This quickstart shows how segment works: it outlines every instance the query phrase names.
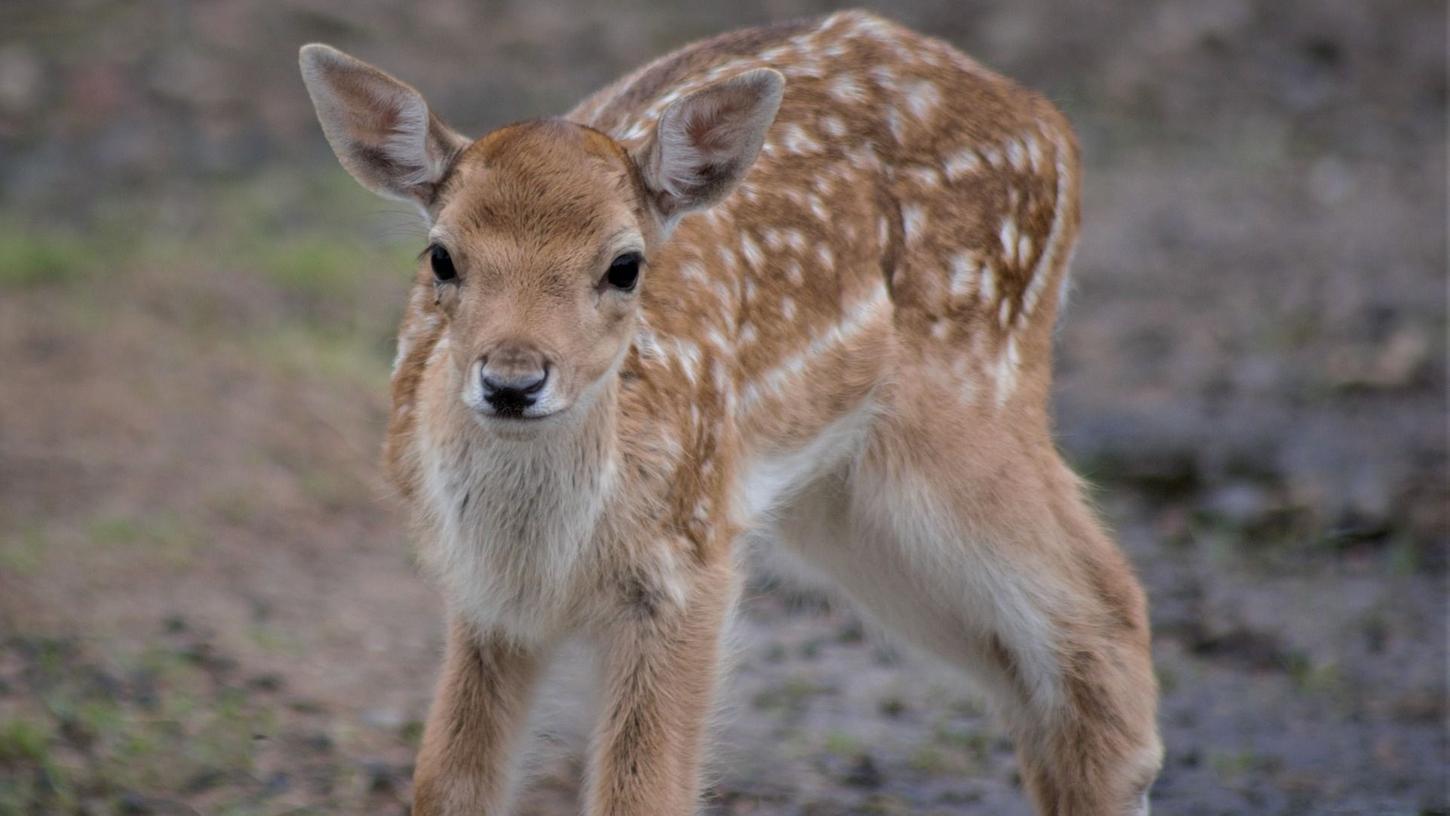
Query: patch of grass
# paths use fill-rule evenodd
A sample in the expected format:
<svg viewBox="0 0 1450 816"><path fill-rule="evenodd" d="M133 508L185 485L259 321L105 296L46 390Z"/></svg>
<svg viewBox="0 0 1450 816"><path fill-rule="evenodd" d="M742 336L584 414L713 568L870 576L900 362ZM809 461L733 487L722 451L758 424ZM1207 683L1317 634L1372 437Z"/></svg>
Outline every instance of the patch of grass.
<svg viewBox="0 0 1450 816"><path fill-rule="evenodd" d="M416 748L421 742L425 727L425 723L422 720L412 719L406 722L400 727L399 732L400 737L411 747Z"/></svg>
<svg viewBox="0 0 1450 816"><path fill-rule="evenodd" d="M823 747L828 753L843 757L852 757L858 755L862 749L861 742L851 734L841 731L832 731L826 737Z"/></svg>
<svg viewBox="0 0 1450 816"><path fill-rule="evenodd" d="M211 702L209 714L192 733L190 755L201 769L250 770L253 764L253 743L255 739L268 737L276 732L276 721L267 710L255 708L248 703L243 692L234 688L226 688L221 690Z"/></svg>
<svg viewBox="0 0 1450 816"><path fill-rule="evenodd" d="M1290 656L1287 668L1290 678L1297 690L1305 694L1326 698L1342 706L1348 706L1353 699L1350 683L1339 666L1333 662L1317 662L1302 654L1296 653Z"/></svg>
<svg viewBox="0 0 1450 816"><path fill-rule="evenodd" d="M1421 547L1412 536L1401 534L1393 537L1387 548L1387 565L1390 572L1395 575L1406 576L1419 574L1424 568Z"/></svg>
<svg viewBox="0 0 1450 816"><path fill-rule="evenodd" d="M755 708L770 710L794 711L803 708L809 699L815 696L835 692L835 687L823 685L801 676L796 676L788 679L779 686L760 692L752 701Z"/></svg>
<svg viewBox="0 0 1450 816"><path fill-rule="evenodd" d="M880 793L871 795L863 804L860 812L866 816L904 816L913 812L910 806L899 798Z"/></svg>
<svg viewBox="0 0 1450 816"><path fill-rule="evenodd" d="M300 236L285 241L267 244L257 250L253 263L271 282L291 293L310 297L339 299L351 302L366 279L364 273L370 265L381 263L379 259L356 249L356 245L320 236Z"/></svg>
<svg viewBox="0 0 1450 816"><path fill-rule="evenodd" d="M236 527L244 527L253 522L267 510L259 502L253 490L239 486L229 486L218 491L207 498L207 508L224 523Z"/></svg>
<svg viewBox="0 0 1450 816"><path fill-rule="evenodd" d="M194 237L187 243L219 248L228 268L237 274L258 275L300 302L300 318L321 325L356 322L358 311L375 312L366 301L367 293L385 282L405 283L414 267L414 256L423 248L426 234L418 218L404 206L396 214L389 212L380 226L376 202L360 192L345 175L329 173L310 176L265 174L241 184L218 188L212 195L213 218L204 235Z"/></svg>
<svg viewBox="0 0 1450 816"><path fill-rule="evenodd" d="M986 762L990 754L992 737L988 734L978 730L955 728L945 724L939 724L934 730L934 740L938 745L958 752L969 760L970 764L978 766Z"/></svg>
<svg viewBox="0 0 1450 816"><path fill-rule="evenodd" d="M274 627L261 625L254 625L248 631L250 639L261 648L269 652L293 655L301 655L305 650L300 640L290 633Z"/></svg>
<svg viewBox="0 0 1450 816"><path fill-rule="evenodd" d="M152 513L142 516L120 515L104 515L91 520L87 531L92 544L102 547L122 548L155 556L163 563L173 566L184 566L191 562L199 546L200 538L176 516L169 513Z"/></svg>
<svg viewBox="0 0 1450 816"><path fill-rule="evenodd" d="M36 525L3 535L0 539L0 570L23 576L32 575L39 570L44 562L47 545L47 539L42 529Z"/></svg>
<svg viewBox="0 0 1450 816"><path fill-rule="evenodd" d="M27 762L41 764L48 760L51 732L48 724L26 719L18 718L0 724L0 765Z"/></svg>
<svg viewBox="0 0 1450 816"><path fill-rule="evenodd" d="M958 698L949 704L949 710L958 715L968 717L979 717L985 715L985 710L981 701L974 698Z"/></svg>
<svg viewBox="0 0 1450 816"><path fill-rule="evenodd" d="M952 764L949 760L947 754L935 746L928 745L919 748L913 752L908 761L908 765L913 769L924 774L934 775L944 773L952 769Z"/></svg>
<svg viewBox="0 0 1450 816"><path fill-rule="evenodd" d="M1158 683L1160 690L1163 694L1171 694L1179 687L1179 678L1177 673L1170 667L1160 665L1155 667Z"/></svg>
<svg viewBox="0 0 1450 816"><path fill-rule="evenodd" d="M24 288L46 285L62 285L84 278L100 268L100 254L81 235L64 230L32 228L9 222L0 222L0 288Z"/></svg>
<svg viewBox="0 0 1450 816"><path fill-rule="evenodd" d="M336 512L367 503L371 496L367 487L347 475L331 469L310 468L302 473L299 478L300 485L305 496L313 503L329 511Z"/></svg>
<svg viewBox="0 0 1450 816"><path fill-rule="evenodd" d="M140 524L135 518L127 516L103 516L92 520L88 532L94 543L104 546L127 546L133 544L142 537L142 529Z"/></svg>
<svg viewBox="0 0 1450 816"><path fill-rule="evenodd" d="M276 735L279 720L270 708L225 680L224 660L197 660L195 648L156 647L111 667L89 664L69 645L37 642L26 648L28 657L45 680L46 690L39 706L0 725L0 815L73 812L78 797L101 807L101 812L127 812L121 803L123 794L163 795L184 789L189 781L210 776L253 772L258 739ZM7 786L7 779L21 780L23 784Z"/></svg>
<svg viewBox="0 0 1450 816"><path fill-rule="evenodd" d="M1272 771L1278 763L1276 759L1246 749L1238 751L1212 753L1208 759L1208 764L1220 778L1228 782L1235 781Z"/></svg>
<svg viewBox="0 0 1450 816"><path fill-rule="evenodd" d="M74 722L86 734L92 736L116 733L126 726L126 716L124 711L115 700L103 698L81 700L75 711Z"/></svg>
<svg viewBox="0 0 1450 816"><path fill-rule="evenodd" d="M308 378L319 376L338 381L362 384L373 390L386 388L391 370L391 351L383 348L376 340L356 333L338 333L300 326L289 326L276 331L270 331L257 336L253 349L259 358L287 373Z"/></svg>

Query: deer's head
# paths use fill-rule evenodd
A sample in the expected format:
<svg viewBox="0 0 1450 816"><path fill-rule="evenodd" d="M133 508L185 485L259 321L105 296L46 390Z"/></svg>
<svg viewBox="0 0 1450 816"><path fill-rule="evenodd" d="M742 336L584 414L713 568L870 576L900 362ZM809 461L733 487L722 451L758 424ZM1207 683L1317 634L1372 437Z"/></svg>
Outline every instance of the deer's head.
<svg viewBox="0 0 1450 816"><path fill-rule="evenodd" d="M508 125L472 142L442 123L416 90L373 67L324 45L307 45L301 51L301 71L324 132L343 166L368 190L418 205L430 223L429 242L420 259L419 280L433 288L445 319L451 359L460 374L461 398L485 425L560 416L590 399L616 371L633 338L642 288L648 287L649 261L681 215L719 203L748 172L778 109L784 84L780 74L767 68L748 71L679 99L665 109L652 136L629 147L594 129L552 118Z"/></svg>

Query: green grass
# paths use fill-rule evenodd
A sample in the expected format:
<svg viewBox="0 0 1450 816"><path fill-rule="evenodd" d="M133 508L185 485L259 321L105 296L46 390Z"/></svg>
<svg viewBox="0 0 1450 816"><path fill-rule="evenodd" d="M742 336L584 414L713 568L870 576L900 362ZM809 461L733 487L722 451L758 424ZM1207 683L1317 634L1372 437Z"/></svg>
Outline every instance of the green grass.
<svg viewBox="0 0 1450 816"><path fill-rule="evenodd" d="M794 676L779 684L757 694L751 702L756 709L790 712L803 709L811 698L825 694L833 694L838 690L833 687L816 682L803 676Z"/></svg>
<svg viewBox="0 0 1450 816"><path fill-rule="evenodd" d="M353 333L341 333L324 330L311 326L295 324L281 327L273 331L258 332L252 336L248 349L257 359L289 375L306 377L321 376L338 382L355 382L377 391L386 387L391 369L391 338L384 342L379 337Z"/></svg>
<svg viewBox="0 0 1450 816"><path fill-rule="evenodd" d="M953 764L947 754L939 748L929 745L918 747L908 759L908 765L913 769L921 773L929 775L937 775L953 769Z"/></svg>
<svg viewBox="0 0 1450 816"><path fill-rule="evenodd" d="M281 721L276 712L241 689L218 680L214 669L184 649L153 647L139 655L105 667L83 662L75 649L66 644L40 641L31 646L44 691L35 707L0 723L0 816L35 812L58 813L83 812L80 802L115 802L126 793L167 796L208 775L252 773L258 741L276 736ZM145 677L153 692L149 697L119 678ZM118 678L98 683L99 676ZM104 805L99 812L113 812Z"/></svg>
<svg viewBox="0 0 1450 816"><path fill-rule="evenodd" d="M47 541L44 531L38 526L29 526L21 529L0 534L0 570L21 576L34 575L44 563Z"/></svg>
<svg viewBox="0 0 1450 816"><path fill-rule="evenodd" d="M172 512L160 512L141 515L103 515L91 520L88 526L88 538L93 545L104 548L124 550L153 557L170 566L183 567L190 563L201 546L201 537Z"/></svg>
<svg viewBox="0 0 1450 816"><path fill-rule="evenodd" d="M369 269L385 262L376 254L359 249L356 243L338 238L308 235L270 243L257 249L252 265L273 283L291 294L321 298L352 300L367 279Z"/></svg>
<svg viewBox="0 0 1450 816"><path fill-rule="evenodd" d="M861 741L853 735L843 731L833 731L827 734L823 747L826 752L842 757L852 757L861 753L863 747Z"/></svg>
<svg viewBox="0 0 1450 816"><path fill-rule="evenodd" d="M0 724L0 766L25 762L40 764L47 760L49 751L50 729L46 723L23 719L15 719Z"/></svg>
<svg viewBox="0 0 1450 816"><path fill-rule="evenodd" d="M1278 768L1279 762L1277 758L1264 755L1249 749L1235 751L1222 751L1211 753L1208 758L1208 766L1225 782L1231 784L1252 776L1275 772Z"/></svg>
<svg viewBox="0 0 1450 816"><path fill-rule="evenodd" d="M0 222L0 288L23 288L70 283L95 273L102 265L101 255L96 247L79 234L66 230L27 227L15 222Z"/></svg>
<svg viewBox="0 0 1450 816"><path fill-rule="evenodd" d="M18 213L0 213L0 292L39 293L37 303L68 317L66 330L92 333L136 325L136 318L162 321L172 336L166 348L227 348L249 360L296 376L319 376L377 389L386 385L393 354L393 338L424 238L410 214L385 211L385 226L379 227L379 206L350 181L330 173L308 177L274 174L213 188L196 198L196 209L182 224L162 223L159 216L132 208L104 208L86 229L33 223ZM49 289L65 292L58 300Z"/></svg>
<svg viewBox="0 0 1450 816"><path fill-rule="evenodd" d="M272 626L254 625L248 629L249 638L259 647L268 652L297 656L305 655L305 648L303 644L293 633Z"/></svg>

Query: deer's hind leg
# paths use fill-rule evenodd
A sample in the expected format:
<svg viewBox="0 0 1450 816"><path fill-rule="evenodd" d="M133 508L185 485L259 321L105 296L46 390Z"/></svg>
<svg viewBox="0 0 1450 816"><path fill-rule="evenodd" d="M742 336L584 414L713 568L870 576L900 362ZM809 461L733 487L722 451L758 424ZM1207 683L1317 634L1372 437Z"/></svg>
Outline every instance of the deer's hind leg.
<svg viewBox="0 0 1450 816"><path fill-rule="evenodd" d="M888 629L967 671L1011 730L1028 790L1043 815L1146 814L1146 791L1160 765L1161 749L1155 725L1156 687L1151 667L1145 599L1125 560L1103 532L1082 499L1077 480L1056 455L1046 436L1027 436L987 416L928 417L908 406L887 404L855 462L805 488L779 515L780 536L788 549L835 579L851 598Z"/></svg>

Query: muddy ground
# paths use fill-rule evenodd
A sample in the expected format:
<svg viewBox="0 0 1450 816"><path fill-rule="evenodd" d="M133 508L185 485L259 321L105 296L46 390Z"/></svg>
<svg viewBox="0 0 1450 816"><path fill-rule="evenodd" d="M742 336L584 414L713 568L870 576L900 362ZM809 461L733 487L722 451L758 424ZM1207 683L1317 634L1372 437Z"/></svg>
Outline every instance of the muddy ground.
<svg viewBox="0 0 1450 816"><path fill-rule="evenodd" d="M577 6L506 2L357 3L77 2L0 9L0 814L162 814L405 813L412 756L442 641L437 599L418 573L377 464L393 328L420 233L404 211L358 191L327 155L294 72L297 43L324 38L407 76L467 132L560 109L629 66L694 37L752 22L817 13L827 6L796 0L679 9L649 2ZM1085 229L1058 346L1057 418L1062 448L1085 475L1150 591L1167 755L1153 810L1168 814L1446 814L1446 705L1446 9L1436 2L995 3L918 0L884 9L1050 94L1078 125L1086 158ZM749 589L718 735L710 814L1026 814L1009 745L952 673L897 648L820 593L758 581ZM567 665L546 696L523 813L573 813L587 714L581 673Z"/></svg>

